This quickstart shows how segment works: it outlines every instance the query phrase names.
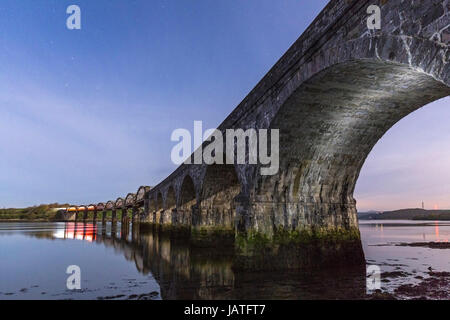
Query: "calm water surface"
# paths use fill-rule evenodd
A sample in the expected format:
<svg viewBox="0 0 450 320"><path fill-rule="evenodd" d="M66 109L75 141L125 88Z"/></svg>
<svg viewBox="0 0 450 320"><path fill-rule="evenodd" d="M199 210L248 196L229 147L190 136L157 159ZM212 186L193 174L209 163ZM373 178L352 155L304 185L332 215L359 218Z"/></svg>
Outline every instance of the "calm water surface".
<svg viewBox="0 0 450 320"><path fill-rule="evenodd" d="M448 245L450 237L450 221L419 221L397 220L370 220L368 221L360 221L360 228L366 261L368 265L379 265L382 272L382 290L394 293L399 286L406 284L417 285L430 276L430 272L450 272L450 249ZM441 282L428 284L437 288L431 288L435 292L444 291L447 300L450 292L450 278L448 274ZM442 248L429 248L429 243L436 244L442 244ZM430 298L427 294L412 298ZM397 298L409 298L401 294L397 294ZM403 244L415 244L418 246L407 246ZM437 298L435 295L430 297Z"/></svg>
<svg viewBox="0 0 450 320"><path fill-rule="evenodd" d="M366 297L365 272L344 270L320 270L288 273L234 272L232 268L232 256L215 250L192 248L186 240L174 239L157 232L143 231L137 226L115 226L98 224L5 222L0 224L0 299L260 299L358 299ZM429 275L429 271L450 271L450 249L433 249L425 245L412 247L395 245L402 243L448 242L450 235L450 222L412 221L392 221L361 221L360 226L366 263L379 265L382 271L382 290L393 293L401 285L418 283ZM77 265L81 268L82 290L66 290L66 268L70 265ZM398 293L398 298L409 298Z"/></svg>

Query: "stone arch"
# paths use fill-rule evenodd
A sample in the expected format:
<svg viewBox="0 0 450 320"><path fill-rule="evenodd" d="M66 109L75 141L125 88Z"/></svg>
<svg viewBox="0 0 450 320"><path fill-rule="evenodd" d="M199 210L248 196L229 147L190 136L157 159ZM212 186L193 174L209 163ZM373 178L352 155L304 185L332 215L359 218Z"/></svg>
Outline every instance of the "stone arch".
<svg viewBox="0 0 450 320"><path fill-rule="evenodd" d="M136 202L136 194L132 193L128 193L124 201L126 207L131 207L135 206Z"/></svg>
<svg viewBox="0 0 450 320"><path fill-rule="evenodd" d="M107 201L107 203L105 205L105 210L113 210L115 208L115 204L114 202L110 200L111 201Z"/></svg>
<svg viewBox="0 0 450 320"><path fill-rule="evenodd" d="M165 224L172 224L176 223L176 198L174 189L172 185L171 184L168 188L161 192L162 206L160 213L160 217L159 219L160 223ZM164 191L164 196L163 194Z"/></svg>
<svg viewBox="0 0 450 320"><path fill-rule="evenodd" d="M149 192L151 188L148 186L140 186L136 193L136 205L138 213L139 218L142 219L140 218L146 219L151 211L149 209L149 197L148 199Z"/></svg>
<svg viewBox="0 0 450 320"><path fill-rule="evenodd" d="M164 209L163 198L161 191L158 191L156 195L156 211L159 211Z"/></svg>
<svg viewBox="0 0 450 320"><path fill-rule="evenodd" d="M170 185L166 192L165 203L165 207L168 218L171 222L171 224L175 224L177 223L176 202L176 195L174 187Z"/></svg>
<svg viewBox="0 0 450 320"><path fill-rule="evenodd" d="M218 226L234 228L234 223L236 215L236 209L234 199L241 191L241 186L234 165L219 165L216 164L207 166L202 185L200 212L201 225Z"/></svg>
<svg viewBox="0 0 450 320"><path fill-rule="evenodd" d="M164 205L163 196L161 191L158 191L156 194L156 203L155 201L156 207L156 214L155 218L157 223L164 223Z"/></svg>
<svg viewBox="0 0 450 320"><path fill-rule="evenodd" d="M153 195L149 197L149 209L150 215L154 212L156 211L156 200L154 195Z"/></svg>
<svg viewBox="0 0 450 320"><path fill-rule="evenodd" d="M122 209L123 205L124 207L124 202L123 198L119 197L120 198L117 198L114 204L115 209Z"/></svg>
<svg viewBox="0 0 450 320"><path fill-rule="evenodd" d="M176 208L176 195L174 187L172 185L167 189L166 200L166 209L171 210Z"/></svg>
<svg viewBox="0 0 450 320"><path fill-rule="evenodd" d="M125 217L129 218L131 214L131 218L134 219L135 217L135 211L137 207L136 194L134 193L128 193L124 200L124 204L123 213Z"/></svg>
<svg viewBox="0 0 450 320"><path fill-rule="evenodd" d="M251 197L253 208L258 208L258 213L254 212L251 226L269 235L279 229L349 230L357 234L356 202L353 193L360 170L371 149L387 130L402 118L421 107L450 94L449 64L445 62L447 47L433 41L411 38L405 43L403 37L382 35L350 41L316 54L298 77L294 77L279 94L285 97L270 122L270 128L280 129L280 170L275 176L260 176L256 170Z"/></svg>
<svg viewBox="0 0 450 320"><path fill-rule="evenodd" d="M114 209L116 210L116 215L119 215L120 212L120 217L124 216L123 215L124 209L124 205L125 203L123 198L122 197L118 197L120 198L117 198L114 205Z"/></svg>
<svg viewBox="0 0 450 320"><path fill-rule="evenodd" d="M197 208L192 208L197 205L196 192L195 185L193 180L190 175L185 175L180 188L179 203L178 209L179 213L178 215L182 222L183 223L188 225L193 224L193 216L192 211Z"/></svg>
<svg viewBox="0 0 450 320"><path fill-rule="evenodd" d="M144 201L147 194L150 190L151 188L148 186L140 186L137 192L136 193L136 202L138 202L140 203Z"/></svg>

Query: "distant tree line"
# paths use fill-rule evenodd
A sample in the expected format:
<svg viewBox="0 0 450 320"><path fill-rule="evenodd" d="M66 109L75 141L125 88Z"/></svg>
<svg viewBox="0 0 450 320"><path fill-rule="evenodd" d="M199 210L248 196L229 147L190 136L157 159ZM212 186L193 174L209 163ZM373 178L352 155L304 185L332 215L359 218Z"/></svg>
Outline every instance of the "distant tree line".
<svg viewBox="0 0 450 320"><path fill-rule="evenodd" d="M65 204L51 203L53 204L43 204L35 206L24 208L12 208L0 209L0 220L32 220L51 221L55 219L56 212L55 208L67 207L71 205Z"/></svg>
<svg viewBox="0 0 450 320"><path fill-rule="evenodd" d="M414 208L412 209L404 209L391 211L379 212L359 212L358 215L360 220L372 220L370 219L379 220L398 220L396 219L403 220L450 220L450 210L427 210L419 208Z"/></svg>

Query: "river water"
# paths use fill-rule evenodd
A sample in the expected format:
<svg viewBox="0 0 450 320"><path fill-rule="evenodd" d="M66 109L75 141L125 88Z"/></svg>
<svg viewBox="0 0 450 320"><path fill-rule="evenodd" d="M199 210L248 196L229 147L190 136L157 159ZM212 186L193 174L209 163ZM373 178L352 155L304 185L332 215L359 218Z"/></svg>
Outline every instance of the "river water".
<svg viewBox="0 0 450 320"><path fill-rule="evenodd" d="M174 238L154 230L144 230L137 225L125 226L107 224L10 222L0 222L0 299L228 299L365 299L375 292L366 288L366 272L346 270L334 270L318 268L314 270L290 272L237 272L232 269L233 254L224 254L216 249L192 248L187 241ZM423 298L436 299L449 299L450 285L450 250L448 246L450 235L450 223L429 221L378 221L360 221L360 228L366 264L378 266L381 271L381 292L389 293L391 297L403 299ZM81 274L81 290L67 290L67 267L72 265L80 266Z"/></svg>

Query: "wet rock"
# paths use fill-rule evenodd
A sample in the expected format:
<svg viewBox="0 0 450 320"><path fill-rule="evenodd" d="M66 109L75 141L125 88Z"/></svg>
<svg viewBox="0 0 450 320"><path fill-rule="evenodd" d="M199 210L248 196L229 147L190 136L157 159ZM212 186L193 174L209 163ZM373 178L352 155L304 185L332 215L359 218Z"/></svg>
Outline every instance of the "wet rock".
<svg viewBox="0 0 450 320"><path fill-rule="evenodd" d="M367 295L367 299L372 300L396 300L396 297L390 293L388 292L384 292L379 289L377 290L375 290L375 292L369 295Z"/></svg>
<svg viewBox="0 0 450 320"><path fill-rule="evenodd" d="M138 296L138 300L151 300L157 297L158 296L158 292L154 291L152 292L151 292L147 294L142 294Z"/></svg>
<svg viewBox="0 0 450 320"><path fill-rule="evenodd" d="M396 246L400 246L417 247L423 247L435 249L450 249L450 243L448 242L416 242L414 243L404 243L396 244Z"/></svg>
<svg viewBox="0 0 450 320"><path fill-rule="evenodd" d="M429 273L430 277L425 279L417 285L410 284L406 284L398 287L395 291L396 294L409 298L422 299L425 297L432 299L450 299L450 272L434 272L430 271Z"/></svg>
<svg viewBox="0 0 450 320"><path fill-rule="evenodd" d="M406 277L410 275L409 273L401 271L395 271L391 272L385 272L381 273L381 277L384 278L393 278Z"/></svg>
<svg viewBox="0 0 450 320"><path fill-rule="evenodd" d="M117 299L125 297L125 295L123 294L119 294L114 296L113 296L97 297L98 300L108 300Z"/></svg>

